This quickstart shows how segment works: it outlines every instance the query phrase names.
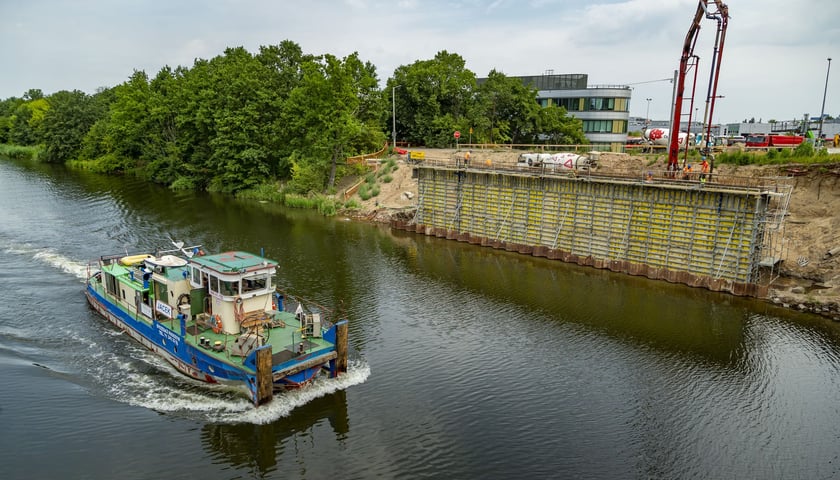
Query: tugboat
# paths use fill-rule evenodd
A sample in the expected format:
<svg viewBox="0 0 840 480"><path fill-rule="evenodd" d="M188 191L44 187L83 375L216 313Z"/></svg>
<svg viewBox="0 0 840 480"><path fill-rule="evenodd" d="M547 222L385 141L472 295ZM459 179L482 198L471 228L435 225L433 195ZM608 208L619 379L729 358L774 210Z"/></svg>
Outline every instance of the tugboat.
<svg viewBox="0 0 840 480"><path fill-rule="evenodd" d="M244 384L255 407L269 402L277 391L305 386L323 371L333 378L347 371L348 327L346 319L330 323L326 309L311 307L278 291L272 283L278 262L240 250L205 256L200 246L183 248L183 242L174 242L176 249L149 254L104 255L90 265L85 294L92 308L147 348L165 359L181 372L195 379L211 383L230 382Z"/></svg>

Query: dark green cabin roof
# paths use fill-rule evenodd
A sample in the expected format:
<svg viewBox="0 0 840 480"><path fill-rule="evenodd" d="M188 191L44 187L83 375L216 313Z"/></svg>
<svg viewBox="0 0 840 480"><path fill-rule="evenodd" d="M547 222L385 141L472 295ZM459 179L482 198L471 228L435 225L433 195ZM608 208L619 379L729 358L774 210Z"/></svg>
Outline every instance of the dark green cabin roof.
<svg viewBox="0 0 840 480"><path fill-rule="evenodd" d="M198 256L191 257L190 261L203 267L221 273L231 273L262 269L277 266L277 262L251 253L240 251L230 251L212 255Z"/></svg>

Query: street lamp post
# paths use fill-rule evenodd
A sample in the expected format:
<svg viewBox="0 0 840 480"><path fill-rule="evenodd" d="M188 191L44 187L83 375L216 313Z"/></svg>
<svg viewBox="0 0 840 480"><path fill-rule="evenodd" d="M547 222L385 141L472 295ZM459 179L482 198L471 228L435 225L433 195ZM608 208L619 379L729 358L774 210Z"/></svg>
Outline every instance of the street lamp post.
<svg viewBox="0 0 840 480"><path fill-rule="evenodd" d="M821 111L819 132L817 137L817 141L820 141L822 138L825 105L827 90L831 61L831 57L827 58L828 64L826 76L824 94L823 98Z"/></svg>
<svg viewBox="0 0 840 480"><path fill-rule="evenodd" d="M647 103L646 116L645 121L645 125L646 127L649 126L650 122L649 115L649 109L652 98L646 98Z"/></svg>
<svg viewBox="0 0 840 480"><path fill-rule="evenodd" d="M396 85L392 87L392 148L396 148L396 127L395 106L395 89L402 85Z"/></svg>

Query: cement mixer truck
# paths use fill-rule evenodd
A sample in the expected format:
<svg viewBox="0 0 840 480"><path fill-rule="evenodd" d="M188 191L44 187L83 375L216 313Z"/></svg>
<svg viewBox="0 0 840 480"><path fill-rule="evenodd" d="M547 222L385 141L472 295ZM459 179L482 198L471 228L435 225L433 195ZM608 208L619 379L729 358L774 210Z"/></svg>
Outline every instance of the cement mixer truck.
<svg viewBox="0 0 840 480"><path fill-rule="evenodd" d="M589 170L596 167L596 159L594 154L585 155L565 152L552 154L544 153L524 153L519 155L517 162L517 168L540 168L547 171L578 170Z"/></svg>

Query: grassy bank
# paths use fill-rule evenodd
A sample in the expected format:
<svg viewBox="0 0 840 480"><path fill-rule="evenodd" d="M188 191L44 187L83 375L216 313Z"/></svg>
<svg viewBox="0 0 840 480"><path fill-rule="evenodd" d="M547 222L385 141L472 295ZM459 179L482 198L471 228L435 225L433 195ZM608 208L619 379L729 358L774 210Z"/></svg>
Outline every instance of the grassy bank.
<svg viewBox="0 0 840 480"><path fill-rule="evenodd" d="M42 146L23 146L0 144L0 156L14 159L25 160L33 160L38 161L42 156L44 150Z"/></svg>
<svg viewBox="0 0 840 480"><path fill-rule="evenodd" d="M350 210L360 208L359 204L353 199L347 202L341 202L332 196L319 194L303 195L286 192L279 188L273 184L264 184L257 187L239 192L236 197L242 199L275 203L292 208L297 208L314 209L323 215L328 216L333 216L340 210Z"/></svg>

